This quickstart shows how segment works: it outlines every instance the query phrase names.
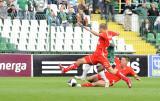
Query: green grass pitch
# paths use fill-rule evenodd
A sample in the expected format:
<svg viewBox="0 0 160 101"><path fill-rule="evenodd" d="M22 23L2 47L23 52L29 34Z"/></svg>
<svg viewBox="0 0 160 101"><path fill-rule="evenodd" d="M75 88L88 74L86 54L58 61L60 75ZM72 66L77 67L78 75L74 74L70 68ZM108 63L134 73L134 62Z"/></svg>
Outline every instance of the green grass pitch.
<svg viewBox="0 0 160 101"><path fill-rule="evenodd" d="M0 78L0 101L160 101L160 78L141 78L142 80L141 81L137 81L133 80L133 88L130 89L126 86L124 82L121 82L110 88L102 88L98 87L94 88L74 88L68 87L66 83L69 79L70 78L64 77L56 77L50 78L52 77L46 78L40 77L38 78Z"/></svg>

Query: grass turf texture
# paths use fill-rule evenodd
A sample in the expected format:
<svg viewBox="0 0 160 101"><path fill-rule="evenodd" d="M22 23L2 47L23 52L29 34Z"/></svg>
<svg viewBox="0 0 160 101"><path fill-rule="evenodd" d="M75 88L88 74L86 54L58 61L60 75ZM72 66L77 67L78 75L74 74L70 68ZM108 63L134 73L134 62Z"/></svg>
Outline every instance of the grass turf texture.
<svg viewBox="0 0 160 101"><path fill-rule="evenodd" d="M98 87L94 88L73 88L69 87L66 83L69 79L69 78L58 77L50 78L52 77L48 78L0 78L0 101L106 101L155 101L159 101L160 97L160 78L140 78L143 80L139 81L133 81L133 88L129 89L128 89L124 83L125 82L121 82L115 85L114 87L106 89L107 88L102 88Z"/></svg>

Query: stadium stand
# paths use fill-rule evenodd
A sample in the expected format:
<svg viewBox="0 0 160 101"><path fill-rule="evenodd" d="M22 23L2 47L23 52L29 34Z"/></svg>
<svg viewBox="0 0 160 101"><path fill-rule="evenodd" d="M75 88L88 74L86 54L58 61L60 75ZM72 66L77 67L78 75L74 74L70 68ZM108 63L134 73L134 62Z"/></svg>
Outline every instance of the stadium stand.
<svg viewBox="0 0 160 101"><path fill-rule="evenodd" d="M19 20L15 19L15 20L6 19L2 24L1 29L1 36L2 36L4 40L5 38L9 39L11 43L15 44L17 46L17 50L22 51L49 51L49 30L48 32L49 26L46 21L47 20L38 20L40 21L34 20ZM97 40L98 38L94 36L85 30L80 27L71 27L71 26L64 28L66 27L60 26L52 26L51 29L51 42L52 50L50 51L78 51L83 52L83 51L87 52L91 52L94 51L97 44ZM117 39L119 38L115 38L114 40L117 46L116 47L116 51L119 52L134 52L132 45L129 45L125 44L125 42L123 38ZM93 22L91 29L98 29L97 22Z"/></svg>

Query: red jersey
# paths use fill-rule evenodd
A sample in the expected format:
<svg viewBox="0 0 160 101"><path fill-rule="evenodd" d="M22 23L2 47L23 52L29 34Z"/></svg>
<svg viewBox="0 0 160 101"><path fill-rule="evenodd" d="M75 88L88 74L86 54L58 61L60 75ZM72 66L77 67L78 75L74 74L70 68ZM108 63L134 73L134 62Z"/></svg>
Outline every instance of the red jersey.
<svg viewBox="0 0 160 101"><path fill-rule="evenodd" d="M118 34L112 31L108 31L105 33L100 33L99 36L98 42L95 53L101 54L102 53L107 53L106 48L109 47L110 43L109 41L113 38L112 37L117 35Z"/></svg>
<svg viewBox="0 0 160 101"><path fill-rule="evenodd" d="M127 66L123 68L122 68L118 66L118 67L115 68L117 69L123 74L126 76L129 75L134 76L136 74L132 68L132 67ZM105 74L109 81L112 82L117 82L122 78L117 77L116 75L112 74L107 71L106 70Z"/></svg>

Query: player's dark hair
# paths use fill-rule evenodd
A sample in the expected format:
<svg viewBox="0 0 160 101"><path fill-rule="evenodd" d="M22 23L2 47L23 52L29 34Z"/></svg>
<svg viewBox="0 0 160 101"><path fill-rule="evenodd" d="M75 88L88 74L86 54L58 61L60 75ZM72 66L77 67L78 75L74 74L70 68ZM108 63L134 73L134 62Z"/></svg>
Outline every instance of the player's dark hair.
<svg viewBox="0 0 160 101"><path fill-rule="evenodd" d="M130 60L129 57L125 56L121 56L120 58L119 56L119 60L123 60L121 59L124 58L128 61Z"/></svg>
<svg viewBox="0 0 160 101"><path fill-rule="evenodd" d="M101 23L99 27L106 30L108 28L107 25L108 24L103 23L102 24Z"/></svg>

